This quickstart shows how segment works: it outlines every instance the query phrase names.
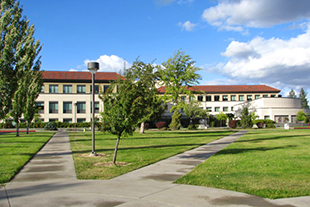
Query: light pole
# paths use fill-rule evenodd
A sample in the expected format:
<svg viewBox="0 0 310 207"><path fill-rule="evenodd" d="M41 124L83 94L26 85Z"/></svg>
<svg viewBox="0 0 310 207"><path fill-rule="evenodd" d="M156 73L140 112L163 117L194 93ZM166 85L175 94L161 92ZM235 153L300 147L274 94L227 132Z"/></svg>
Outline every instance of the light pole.
<svg viewBox="0 0 310 207"><path fill-rule="evenodd" d="M97 156L96 152L95 151L95 124L94 120L95 116L94 113L95 115L95 83L94 85L95 74L99 69L99 63L97 62L89 62L87 65L89 71L91 72L92 76L92 110L92 151L90 155L93 156Z"/></svg>

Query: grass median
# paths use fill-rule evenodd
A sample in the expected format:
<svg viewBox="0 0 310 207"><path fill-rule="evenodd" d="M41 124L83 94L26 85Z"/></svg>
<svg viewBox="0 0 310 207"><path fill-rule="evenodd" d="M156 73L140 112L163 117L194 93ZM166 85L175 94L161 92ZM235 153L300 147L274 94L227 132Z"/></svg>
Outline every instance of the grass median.
<svg viewBox="0 0 310 207"><path fill-rule="evenodd" d="M175 182L177 183L204 186L237 191L272 199L281 198L305 196L310 196L310 153L309 149L310 143L310 137L309 130L253 130L219 152L203 163L198 166L192 171Z"/></svg>
<svg viewBox="0 0 310 207"><path fill-rule="evenodd" d="M91 151L91 133L70 133L69 135L76 169L77 177L80 179L109 179L164 159L188 150L210 142L228 135L235 132L233 131L153 131L148 131L144 134L134 133L133 136L122 138L120 142L117 158L117 166L111 165L113 156L114 148L116 141L116 136L106 133L105 134L98 132L96 134L96 152L100 156L94 157L90 157L89 155Z"/></svg>
<svg viewBox="0 0 310 207"><path fill-rule="evenodd" d="M21 168L38 152L52 136L55 133L47 132L36 132L28 134L24 133L20 133L20 137L16 137L16 133L5 133L0 135L0 183L4 183L9 182L16 173L18 173Z"/></svg>

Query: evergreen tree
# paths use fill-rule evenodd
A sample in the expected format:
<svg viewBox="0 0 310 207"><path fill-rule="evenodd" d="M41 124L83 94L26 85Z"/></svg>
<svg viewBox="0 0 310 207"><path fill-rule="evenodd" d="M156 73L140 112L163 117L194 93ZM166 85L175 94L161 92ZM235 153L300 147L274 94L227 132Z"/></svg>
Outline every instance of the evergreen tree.
<svg viewBox="0 0 310 207"><path fill-rule="evenodd" d="M293 98L297 98L297 97L295 92L292 88L290 92L289 91L289 96L287 96Z"/></svg>
<svg viewBox="0 0 310 207"><path fill-rule="evenodd" d="M304 90L302 87L299 95L300 100L301 98L301 104L303 109L309 109L308 101L307 98L307 94Z"/></svg>
<svg viewBox="0 0 310 207"><path fill-rule="evenodd" d="M181 115L178 110L175 110L172 116L172 120L170 124L169 125L170 128L174 130L176 130L180 129L181 125L180 123L181 117Z"/></svg>
<svg viewBox="0 0 310 207"><path fill-rule="evenodd" d="M241 117L240 123L242 128L248 128L252 127L252 115L249 111L249 107L246 105L244 105L242 109L240 119Z"/></svg>
<svg viewBox="0 0 310 207"><path fill-rule="evenodd" d="M11 110L10 114L17 124L17 136L19 136L18 129L18 123L22 113L25 101L25 94L27 94L28 85L26 79L27 73L33 69L39 70L40 61L37 56L41 49L40 42L35 40L33 37L34 33L34 25L29 26L29 22L26 17L22 17L22 10L19 5L19 3L14 0L2 0L0 7L0 30L1 34L0 53L0 73L1 77L0 82L0 120Z"/></svg>

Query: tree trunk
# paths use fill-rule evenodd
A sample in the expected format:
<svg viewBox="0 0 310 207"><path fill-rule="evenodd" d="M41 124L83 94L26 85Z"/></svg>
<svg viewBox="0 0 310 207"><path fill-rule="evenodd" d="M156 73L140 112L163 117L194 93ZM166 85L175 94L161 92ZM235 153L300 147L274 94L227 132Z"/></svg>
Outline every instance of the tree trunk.
<svg viewBox="0 0 310 207"><path fill-rule="evenodd" d="M140 126L140 134L144 134L144 130L145 122L142 122Z"/></svg>
<svg viewBox="0 0 310 207"><path fill-rule="evenodd" d="M16 125L16 136L19 137L19 122L17 120Z"/></svg>
<svg viewBox="0 0 310 207"><path fill-rule="evenodd" d="M118 146L120 141L120 137L118 137L117 140L115 147L113 159L113 164L116 165L116 160L117 156Z"/></svg>
<svg viewBox="0 0 310 207"><path fill-rule="evenodd" d="M27 126L26 129L26 134L29 134L29 123L30 122L26 121Z"/></svg>

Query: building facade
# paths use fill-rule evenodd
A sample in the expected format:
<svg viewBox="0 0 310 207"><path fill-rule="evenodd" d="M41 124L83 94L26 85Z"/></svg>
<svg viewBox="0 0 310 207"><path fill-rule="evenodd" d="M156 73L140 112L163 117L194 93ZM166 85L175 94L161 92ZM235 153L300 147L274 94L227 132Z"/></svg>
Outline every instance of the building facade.
<svg viewBox="0 0 310 207"><path fill-rule="evenodd" d="M55 121L72 123L83 122L91 122L92 85L91 83L92 77L90 72L71 72L49 71L42 72L44 84L41 92L36 101L36 106L40 109L39 113L41 117L40 119L45 122L51 122ZM95 75L95 116L99 118L99 112L103 110L103 105L99 97L99 91L104 91L108 90L110 84L118 78L119 74L111 72L97 72Z"/></svg>
<svg viewBox="0 0 310 207"><path fill-rule="evenodd" d="M211 115L216 115L221 112L235 114L238 109L245 103L250 103L251 107L255 109L255 113L259 116L259 119L270 119L279 122L287 122L296 123L296 115L298 111L302 110L301 104L299 99L286 98L282 98L278 89L265 85L231 85L213 86L207 85L205 86L193 86L188 89L194 92L191 98L199 103L201 108L208 110ZM91 72L74 72L44 71L43 74L44 85L40 94L36 101L36 105L40 110L41 120L45 122L51 122L55 121L72 123L83 122L91 122L91 108L92 98L91 93L92 89L91 82ZM99 91L106 92L113 81L117 80L119 74L111 72L97 72L95 76L95 116L99 118L100 116L99 112L103 112L103 104L99 97ZM163 119L170 119L172 114L170 110L173 104L169 103L167 109L163 115ZM185 96L180 96L183 101L188 102L191 97ZM158 90L160 94L165 93L165 87L160 87Z"/></svg>

